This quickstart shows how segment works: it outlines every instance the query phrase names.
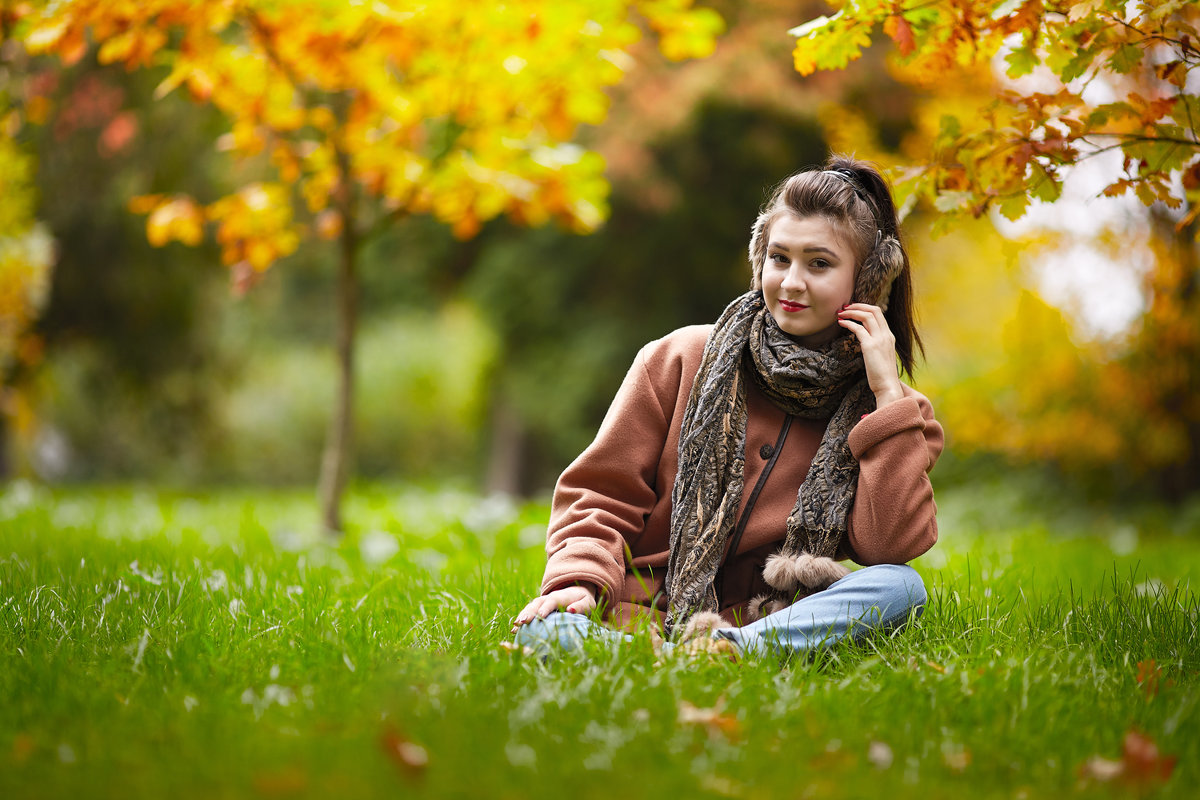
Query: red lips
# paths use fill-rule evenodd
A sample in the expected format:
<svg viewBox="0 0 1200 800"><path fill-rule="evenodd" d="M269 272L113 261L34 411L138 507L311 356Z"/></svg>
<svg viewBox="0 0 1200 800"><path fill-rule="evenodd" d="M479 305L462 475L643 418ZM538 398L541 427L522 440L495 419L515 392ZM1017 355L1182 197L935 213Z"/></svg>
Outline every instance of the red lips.
<svg viewBox="0 0 1200 800"><path fill-rule="evenodd" d="M809 307L805 305L780 299L779 303L783 310L792 313L803 311Z"/></svg>

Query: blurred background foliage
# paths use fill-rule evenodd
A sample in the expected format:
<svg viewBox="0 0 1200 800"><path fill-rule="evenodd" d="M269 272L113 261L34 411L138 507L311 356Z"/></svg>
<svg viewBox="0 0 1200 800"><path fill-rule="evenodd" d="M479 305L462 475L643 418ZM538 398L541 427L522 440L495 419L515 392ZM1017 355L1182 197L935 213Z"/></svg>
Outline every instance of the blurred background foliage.
<svg viewBox="0 0 1200 800"><path fill-rule="evenodd" d="M771 185L792 171L822 162L831 147L890 163L912 156L942 109L992 81L916 85L885 63L886 45L873 47L845 71L801 77L792 69L789 27L822 11L822 4L710 2L729 26L712 58L669 65L646 43L626 81L613 89L609 121L581 135L608 163L611 215L601 230L585 237L553 227L528 230L495 220L466 242L425 217L411 217L371 243L362 256L362 335L359 341L356 464L358 476L457 481L473 487L521 493L544 491L591 437L636 349L680 325L710 322L749 282L745 251L751 224ZM4 91L45 96L42 124L23 128L21 144L36 162L36 214L57 244L49 301L34 328L42 356L6 372L6 471L54 481L146 479L179 483L307 483L316 476L334 380L332 243L305 245L236 299L214 245L150 247L142 219L127 210L132 196L179 190L213 197L246 180L212 152L223 131L217 115L178 96L151 98L161 74L98 66L89 56L70 69L37 62L5 66ZM937 212L918 206L906 219L928 358L915 383L932 398L949 434L939 481L963 482L1023 463L1066 478L1095 497L1120 492L1184 497L1198 488L1188 416L1138 399L1154 391L1152 374L1192 404L1193 350L1173 345L1195 333L1169 313L1155 316L1155 259L1194 284L1194 245L1181 251L1156 233L1154 213L1129 212L1135 240L1096 232L1094 245L1122 257L1134 241L1147 255L1128 267L1144 299L1129 325L1097 333L1081 323L1077 305L1045 291L1040 271L1064 236L1053 231L1000 229L986 218L930 231Z"/></svg>

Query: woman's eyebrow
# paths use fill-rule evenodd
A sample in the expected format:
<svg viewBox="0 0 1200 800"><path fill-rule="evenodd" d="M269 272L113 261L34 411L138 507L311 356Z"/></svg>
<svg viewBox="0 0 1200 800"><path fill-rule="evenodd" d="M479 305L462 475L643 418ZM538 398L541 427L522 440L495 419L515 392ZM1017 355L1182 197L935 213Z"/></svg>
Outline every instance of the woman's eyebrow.
<svg viewBox="0 0 1200 800"><path fill-rule="evenodd" d="M821 253L836 257L837 253L831 249L820 245L809 245L801 248L801 252L806 253ZM791 253L790 248L785 244L773 241L768 244L768 250L773 249Z"/></svg>

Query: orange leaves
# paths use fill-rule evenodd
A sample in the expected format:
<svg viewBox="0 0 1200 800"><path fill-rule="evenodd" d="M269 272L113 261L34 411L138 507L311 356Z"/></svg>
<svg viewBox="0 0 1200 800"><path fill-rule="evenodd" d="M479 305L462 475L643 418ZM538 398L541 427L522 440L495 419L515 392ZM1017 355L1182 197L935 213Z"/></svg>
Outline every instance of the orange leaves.
<svg viewBox="0 0 1200 800"><path fill-rule="evenodd" d="M887 18L884 24L884 31L894 42L901 56L909 56L916 48L916 43L911 25L900 15L892 15Z"/></svg>
<svg viewBox="0 0 1200 800"><path fill-rule="evenodd" d="M1200 189L1200 160L1189 166L1182 174L1182 181L1185 189L1190 191Z"/></svg>
<svg viewBox="0 0 1200 800"><path fill-rule="evenodd" d="M841 69L860 57L863 49L871 45L870 35L878 19L866 11L860 16L848 14L844 8L832 17L823 16L789 31L797 40L793 53L793 61L796 71L803 76L809 75L818 70Z"/></svg>
<svg viewBox="0 0 1200 800"><path fill-rule="evenodd" d="M51 273L54 261L54 242L40 225L32 225L24 231L9 231L0 236L0 375L7 379L7 368L15 362L30 364L37 361L41 352L41 341L29 331L48 299ZM0 167L4 164L0 151Z"/></svg>
<svg viewBox="0 0 1200 800"><path fill-rule="evenodd" d="M429 757L425 748L409 740L398 732L395 728L389 727L380 735L379 744L384 754L397 768L405 777L412 778L421 777L428 765Z"/></svg>
<svg viewBox="0 0 1200 800"><path fill-rule="evenodd" d="M34 159L9 135L9 126L16 127L20 124L15 113L8 113L7 99L0 94L0 387L12 376L9 368L15 364L33 364L39 359L42 349L41 339L31 332L32 327L45 305L49 295L50 279L55 259L55 244L48 232L35 218L36 198Z"/></svg>
<svg viewBox="0 0 1200 800"><path fill-rule="evenodd" d="M174 240L190 246L198 245L203 240L204 211L188 196L165 197L158 195L137 196L130 201L130 210L136 213L150 214L147 220L147 238L154 247L162 247Z"/></svg>
<svg viewBox="0 0 1200 800"><path fill-rule="evenodd" d="M1187 61L1180 59L1165 63L1156 65L1155 70L1156 77L1160 80L1170 83L1180 89L1184 89L1186 85L1188 73Z"/></svg>
<svg viewBox="0 0 1200 800"><path fill-rule="evenodd" d="M14 736L12 745L11 756L10 756L13 763L20 765L27 761L36 749L36 743L32 736L26 733L19 733Z"/></svg>
<svg viewBox="0 0 1200 800"><path fill-rule="evenodd" d="M182 195L171 196L151 195L135 197L130 203L130 211L147 215L147 238L153 246L162 247L174 240L193 247L203 241L205 223L215 223L223 262L234 268L234 285L244 285L278 259L293 252L299 244L299 232L292 220L292 205L287 190L279 184L259 184L247 185L236 193L220 199L206 207L202 207L189 197Z"/></svg>
<svg viewBox="0 0 1200 800"><path fill-rule="evenodd" d="M660 38L660 50L669 60L678 61L694 58L704 58L712 54L716 45L716 39L724 30L724 21L714 10L703 8L693 9L689 0L643 0L638 6Z"/></svg>
<svg viewBox="0 0 1200 800"><path fill-rule="evenodd" d="M321 238L327 240L337 240L341 235L344 228L344 223L341 214L331 209L326 209L316 216L315 225L317 235Z"/></svg>
<svg viewBox="0 0 1200 800"><path fill-rule="evenodd" d="M1161 668L1156 663L1154 659L1138 661L1136 680L1137 684L1143 689L1147 701L1151 700L1158 694L1160 687L1167 688L1174 686L1174 680L1169 678L1163 681Z"/></svg>
<svg viewBox="0 0 1200 800"><path fill-rule="evenodd" d="M331 3L326 0L243 0L200 4L187 0L66 0L33 11L24 41L28 50L70 58L90 36L102 61L138 68L153 64L170 70L155 91L156 99L181 88L224 113L230 128L215 144L238 161L267 157L280 183L252 185L203 209L182 197L146 199L133 204L149 216L146 234L157 247L174 240L197 245L207 224L212 223L226 263L248 280L297 246L299 229L290 216L298 199L316 219L312 230L326 239L362 222L339 206L339 214L324 214L339 193L352 190L379 203L372 211L434 213L463 238L474 235L487 220L504 213L532 225L554 219L580 231L594 230L604 218L607 187L599 157L565 143L583 125L600 125L608 115L607 87L620 81L633 61L628 51L642 33L630 15L640 15L658 37L662 51L673 60L710 54L724 23L712 9L695 9L691 0L582 0L570 3L518 0L502 4ZM137 129L126 118L104 131L105 152L119 152Z"/></svg>
<svg viewBox="0 0 1200 800"><path fill-rule="evenodd" d="M1007 16L1002 16L996 20L998 31L1003 34L1020 33L1036 30L1040 27L1045 10L1042 0L1027 0Z"/></svg>
<svg viewBox="0 0 1200 800"><path fill-rule="evenodd" d="M1173 772L1177 759L1175 755L1163 756L1154 741L1145 735L1131 729L1125 736L1122 743L1122 752L1120 760L1111 760L1096 755L1079 767L1080 778L1102 782L1120 781L1129 784L1142 786L1167 781Z"/></svg>
<svg viewBox="0 0 1200 800"><path fill-rule="evenodd" d="M126 111L117 114L106 124L101 133L98 144L101 154L108 157L118 154L124 151L136 136L139 128L138 120L134 112Z"/></svg>
<svg viewBox="0 0 1200 800"><path fill-rule="evenodd" d="M293 797L306 791L310 785L308 773L304 767L299 765L295 765L282 768L257 771L253 778L253 785L257 794L263 797Z"/></svg>
<svg viewBox="0 0 1200 800"><path fill-rule="evenodd" d="M795 68L803 76L820 69L839 69L860 55L877 23L896 45L899 78L942 95L952 95L969 65L989 66L1002 53L1011 78L1033 75L1040 86L1057 80L1059 89L1048 94L1065 102L1043 103L1020 92L975 94L969 106L952 113L954 136L910 141L906 149L925 164L915 172L913 194L931 201L942 211L980 215L997 202L1007 218L1021 217L1027 205L1017 194L1053 201L1059 194L1058 168L1114 146L1145 165L1137 179L1117 185L1122 176L1113 176L1114 194L1131 187L1143 203L1180 207L1185 199L1173 177L1200 155L1195 119L1200 119L1200 98L1190 77L1200 66L1193 56L1195 33L1185 15L1150 9L1157 4L1139 5L1134 13L1123 0L1087 0L1071 4L1068 15L1041 0L1016 0L1001 4L973 0L951 3L924 3L906 8L888 0L862 0L790 31L796 37ZM970 176L966 187L947 188L936 179L941 165L962 165ZM1107 85L1118 97L1098 104L1099 92L1085 99L1084 86ZM1200 205L1200 192L1186 198L1194 206Z"/></svg>
<svg viewBox="0 0 1200 800"><path fill-rule="evenodd" d="M735 738L741 734L741 724L735 715L724 713L725 701L723 697L718 699L715 705L711 708L699 708L686 701L681 701L679 705L679 722L683 725L693 725L706 729L710 735L720 735L729 738Z"/></svg>
<svg viewBox="0 0 1200 800"><path fill-rule="evenodd" d="M221 198L207 208L207 218L217 224L216 239L221 246L223 263L232 265L244 262L257 271L263 271L279 258L293 252L299 244L298 232L292 221L292 205L286 189L279 184L250 184L234 194Z"/></svg>
<svg viewBox="0 0 1200 800"><path fill-rule="evenodd" d="M62 19L50 19L34 27L26 36L24 40L27 49L33 56L55 51L66 66L75 65L87 52L87 43L82 25L72 25L70 20Z"/></svg>
<svg viewBox="0 0 1200 800"><path fill-rule="evenodd" d="M149 27L128 30L106 39L100 47L96 58L102 65L118 62L124 63L128 69L151 66L155 55L167 42L167 34L159 28Z"/></svg>

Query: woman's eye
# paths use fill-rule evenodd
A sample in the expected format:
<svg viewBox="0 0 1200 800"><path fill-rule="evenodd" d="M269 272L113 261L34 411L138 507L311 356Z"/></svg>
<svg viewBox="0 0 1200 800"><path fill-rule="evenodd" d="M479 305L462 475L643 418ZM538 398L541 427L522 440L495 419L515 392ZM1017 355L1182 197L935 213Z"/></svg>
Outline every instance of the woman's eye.
<svg viewBox="0 0 1200 800"><path fill-rule="evenodd" d="M786 264L790 263L790 259L786 255L779 253L775 253L770 255L770 260L778 264Z"/></svg>
<svg viewBox="0 0 1200 800"><path fill-rule="evenodd" d="M811 266L817 269L825 269L831 266L830 262L829 262L824 259L816 259L811 262Z"/></svg>

